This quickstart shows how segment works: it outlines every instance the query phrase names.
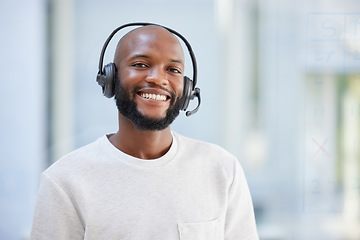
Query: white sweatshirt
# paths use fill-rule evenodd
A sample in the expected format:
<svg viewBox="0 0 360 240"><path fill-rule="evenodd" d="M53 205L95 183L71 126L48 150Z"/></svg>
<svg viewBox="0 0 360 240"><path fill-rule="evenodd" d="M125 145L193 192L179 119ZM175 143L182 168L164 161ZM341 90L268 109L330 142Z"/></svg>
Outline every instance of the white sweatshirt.
<svg viewBox="0 0 360 240"><path fill-rule="evenodd" d="M173 143L168 152L157 160L143 160L127 155L113 146L105 135L96 141L65 156L43 172L34 216L31 240L75 240L80 239L105 240L258 240L251 198L244 174L236 158L218 146L195 140L173 133Z"/></svg>

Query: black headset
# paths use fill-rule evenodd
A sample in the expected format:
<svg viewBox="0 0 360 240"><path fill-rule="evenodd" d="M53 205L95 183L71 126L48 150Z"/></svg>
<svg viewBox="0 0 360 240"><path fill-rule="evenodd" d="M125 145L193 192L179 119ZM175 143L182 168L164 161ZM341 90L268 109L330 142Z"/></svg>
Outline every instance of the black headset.
<svg viewBox="0 0 360 240"><path fill-rule="evenodd" d="M103 62L105 51L110 41L117 32L122 29L127 27L134 26L139 26L154 25L162 27L166 29L181 39L185 44L189 52L192 61L193 71L193 80L186 76L184 76L184 86L182 99L183 99L181 108L180 109L185 111L189 104L190 100L193 100L196 96L198 99L198 104L196 108L191 111L186 111L186 116L189 116L197 112L200 106L201 101L200 94L200 89L195 87L197 82L197 66L195 56L189 43L181 34L171 29L157 24L149 23L128 23L117 28L112 32L105 42L101 52L99 63L99 68L96 80L97 80L98 84L102 87L103 95L108 98L112 98L115 94L116 68L115 63L109 63L103 67Z"/></svg>

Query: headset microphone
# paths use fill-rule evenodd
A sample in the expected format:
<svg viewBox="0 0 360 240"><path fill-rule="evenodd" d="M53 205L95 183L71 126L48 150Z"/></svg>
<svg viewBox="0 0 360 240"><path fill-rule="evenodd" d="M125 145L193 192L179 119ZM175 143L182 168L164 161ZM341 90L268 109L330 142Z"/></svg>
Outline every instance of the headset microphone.
<svg viewBox="0 0 360 240"><path fill-rule="evenodd" d="M189 52L192 61L193 71L193 80L186 76L184 76L184 85L181 108L180 109L186 112L186 116L190 116L196 113L200 106L201 102L200 93L200 89L196 87L197 79L197 66L195 56L193 52L189 42L179 33L171 29L157 24L149 23L128 23L117 28L111 33L105 42L100 55L99 67L96 80L101 87L103 91L103 95L109 98L113 97L115 94L116 68L115 64L111 63L107 64L103 67L103 61L106 49L110 41L117 32L122 29L127 27L134 26L139 26L154 25L162 27L166 29L181 39L185 44ZM190 101L196 97L198 100L198 104L196 108L190 111L187 111L186 110L188 106Z"/></svg>
<svg viewBox="0 0 360 240"><path fill-rule="evenodd" d="M198 99L198 104L196 108L190 111L188 111L186 112L186 116L188 117L196 113L198 110L200 106L201 102L200 94L200 90L199 88L195 88L194 92L190 97L191 100L195 98L193 97L197 97Z"/></svg>

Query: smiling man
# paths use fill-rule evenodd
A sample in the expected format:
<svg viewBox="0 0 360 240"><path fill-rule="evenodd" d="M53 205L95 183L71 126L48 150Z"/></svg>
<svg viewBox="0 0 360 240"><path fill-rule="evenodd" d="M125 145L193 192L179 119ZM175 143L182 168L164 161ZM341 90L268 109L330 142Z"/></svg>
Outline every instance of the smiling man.
<svg viewBox="0 0 360 240"><path fill-rule="evenodd" d="M145 27L136 29L125 36L119 43L115 54L114 61L117 71L117 77L118 81L115 82L115 96L116 102L119 112L119 131L109 138L110 142L119 149L132 156L144 159L152 159L160 157L169 149L172 141L172 135L169 126L178 115L180 110L180 106L182 99L184 73L184 56L182 48L176 37L163 28L156 26L147 26Z"/></svg>
<svg viewBox="0 0 360 240"><path fill-rule="evenodd" d="M119 129L116 133L105 135L94 142L63 157L43 172L34 219L32 231L32 239L83 239L168 240L258 240L251 198L244 174L236 158L218 146L182 136L170 130L170 125L178 115L184 100L184 55L181 45L176 37L165 28L153 25L148 25L131 31L120 40L114 57L115 73L115 97L118 110Z"/></svg>

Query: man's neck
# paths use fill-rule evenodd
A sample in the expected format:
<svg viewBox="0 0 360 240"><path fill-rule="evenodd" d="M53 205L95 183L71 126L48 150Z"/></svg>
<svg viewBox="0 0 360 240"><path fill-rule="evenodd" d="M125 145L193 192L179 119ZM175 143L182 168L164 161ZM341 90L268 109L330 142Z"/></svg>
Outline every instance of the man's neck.
<svg viewBox="0 0 360 240"><path fill-rule="evenodd" d="M148 131L140 130L128 119L120 114L119 115L119 131L109 137L109 141L117 148L123 152L134 157L142 159L155 159L160 157L164 155L169 149L172 143L172 136L171 131L169 126L163 130L159 131Z"/></svg>

